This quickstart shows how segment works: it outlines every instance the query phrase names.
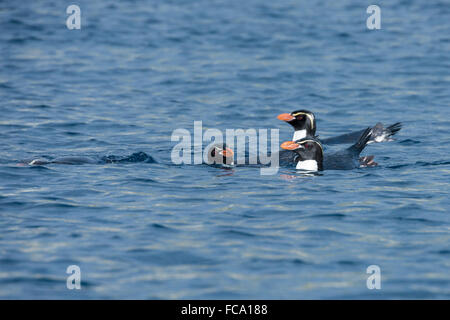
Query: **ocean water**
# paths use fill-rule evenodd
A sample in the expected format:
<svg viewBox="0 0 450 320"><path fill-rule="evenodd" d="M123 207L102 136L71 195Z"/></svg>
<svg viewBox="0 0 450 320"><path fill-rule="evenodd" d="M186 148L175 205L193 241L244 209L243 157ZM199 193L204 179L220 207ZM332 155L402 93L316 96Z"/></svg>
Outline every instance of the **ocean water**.
<svg viewBox="0 0 450 320"><path fill-rule="evenodd" d="M450 125L450 5L448 1L377 1L381 9L381 30L368 30L366 25L368 1L298 1L220 0L78 1L81 11L81 30L67 30L66 1L2 1L0 10L0 298L7 299L189 299L227 299L256 298L285 299L450 299L449 135ZM257 167L240 167L228 170L201 165L175 165L171 162L172 132L180 127L192 131L195 121L202 121L203 129L280 129L280 142L291 139L292 128L276 119L277 114L306 108L316 113L319 136L328 137L373 125L379 121L387 125L401 120L404 126L394 142L369 145L363 154L374 154L379 167L341 171L327 171L311 177L283 167L274 175L262 175ZM123 158L141 152L151 160L75 165L54 164L38 166L19 165L26 159L72 156ZM81 271L81 290L67 290L67 266L78 265ZM381 267L381 289L368 290L366 283L370 264Z"/></svg>

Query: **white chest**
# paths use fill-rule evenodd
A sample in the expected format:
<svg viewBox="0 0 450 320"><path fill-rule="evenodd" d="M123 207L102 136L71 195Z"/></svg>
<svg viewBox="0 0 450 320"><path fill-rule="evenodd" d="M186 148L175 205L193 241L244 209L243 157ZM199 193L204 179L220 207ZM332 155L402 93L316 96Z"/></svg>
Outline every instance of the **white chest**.
<svg viewBox="0 0 450 320"><path fill-rule="evenodd" d="M293 137L293 141L295 141L300 140L306 137L306 131L305 129L303 130L299 130L295 131Z"/></svg>
<svg viewBox="0 0 450 320"><path fill-rule="evenodd" d="M299 161L296 166L296 169L302 170L313 171L318 171L318 164L316 160L305 160L303 161Z"/></svg>

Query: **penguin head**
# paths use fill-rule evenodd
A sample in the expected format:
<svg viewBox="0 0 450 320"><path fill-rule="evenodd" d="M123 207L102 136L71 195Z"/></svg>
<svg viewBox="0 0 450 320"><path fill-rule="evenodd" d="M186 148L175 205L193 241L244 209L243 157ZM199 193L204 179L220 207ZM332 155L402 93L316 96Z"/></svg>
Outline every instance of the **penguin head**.
<svg viewBox="0 0 450 320"><path fill-rule="evenodd" d="M297 164L297 169L307 169L311 164L315 162L316 170L323 171L323 148L321 144L318 140L310 138L306 138L295 142L291 141L287 141L281 144L281 148L288 150L294 151L297 155L295 161Z"/></svg>
<svg viewBox="0 0 450 320"><path fill-rule="evenodd" d="M225 143L219 143L212 145L207 152L208 158L208 164L213 165L211 164L220 165L233 165L234 163L234 153L231 149L227 147Z"/></svg>
<svg viewBox="0 0 450 320"><path fill-rule="evenodd" d="M316 129L316 122L314 114L310 111L306 110L298 110L290 113L284 113L277 116L278 119L286 122L293 126L296 131L301 130L306 130L306 136L314 136Z"/></svg>

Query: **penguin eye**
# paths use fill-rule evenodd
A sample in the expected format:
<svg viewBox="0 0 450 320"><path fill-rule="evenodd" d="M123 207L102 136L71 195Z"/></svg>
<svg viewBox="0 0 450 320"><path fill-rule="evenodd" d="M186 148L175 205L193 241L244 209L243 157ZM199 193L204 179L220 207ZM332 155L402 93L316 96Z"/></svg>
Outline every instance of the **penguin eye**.
<svg viewBox="0 0 450 320"><path fill-rule="evenodd" d="M300 115L296 116L297 120L302 120L303 119L303 115Z"/></svg>

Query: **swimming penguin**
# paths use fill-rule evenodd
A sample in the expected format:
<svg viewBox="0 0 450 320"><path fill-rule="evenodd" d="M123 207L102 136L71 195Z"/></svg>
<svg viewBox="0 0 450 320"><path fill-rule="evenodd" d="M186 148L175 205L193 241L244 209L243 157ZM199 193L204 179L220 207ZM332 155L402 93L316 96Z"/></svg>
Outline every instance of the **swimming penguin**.
<svg viewBox="0 0 450 320"><path fill-rule="evenodd" d="M287 141L281 144L282 149L294 151L296 154L294 161L296 169L310 171L335 170L347 170L362 167L369 167L378 165L373 160L374 156L358 157L370 140L372 128L368 127L359 138L357 142L348 148L329 154L325 154L321 142L315 137L310 136L295 142L293 141Z"/></svg>
<svg viewBox="0 0 450 320"><path fill-rule="evenodd" d="M219 143L212 145L207 152L207 157L208 159L207 164L210 165L223 165L230 166L234 165L234 153L231 149L227 147L225 143Z"/></svg>
<svg viewBox="0 0 450 320"><path fill-rule="evenodd" d="M290 113L285 113L278 115L278 119L286 122L293 126L295 131L292 140L295 141L306 138L308 136L316 136L316 121L315 116L311 111L305 110L298 110ZM392 140L391 136L395 135L402 127L402 123L398 122L385 128L382 123L377 123L372 129L371 135L368 143L393 141ZM327 145L336 144L355 143L364 132L365 129L358 131L326 139L321 139L321 143Z"/></svg>
<svg viewBox="0 0 450 320"><path fill-rule="evenodd" d="M108 156L104 156L100 158L96 158L79 156L72 156L62 157L51 160L39 158L22 162L21 164L27 165L38 166L53 164L77 165L88 164L95 164L118 163L132 163L139 162L154 163L156 162L154 158L144 152L136 152L128 156L116 156L112 155Z"/></svg>

